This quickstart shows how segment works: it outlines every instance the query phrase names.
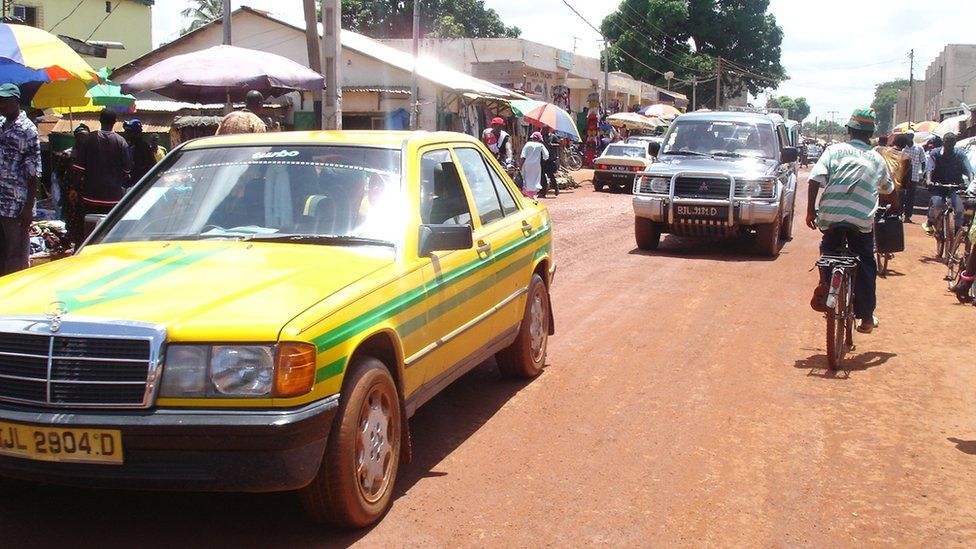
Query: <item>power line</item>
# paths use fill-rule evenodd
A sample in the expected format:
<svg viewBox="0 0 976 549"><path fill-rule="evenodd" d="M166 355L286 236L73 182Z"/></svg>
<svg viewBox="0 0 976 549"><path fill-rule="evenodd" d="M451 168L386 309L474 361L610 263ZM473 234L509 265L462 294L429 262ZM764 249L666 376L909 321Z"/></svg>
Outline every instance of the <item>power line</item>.
<svg viewBox="0 0 976 549"><path fill-rule="evenodd" d="M77 9L87 0L80 0L76 6L66 15L54 25L47 31L52 33L58 26L66 20L77 11Z"/></svg>
<svg viewBox="0 0 976 549"><path fill-rule="evenodd" d="M122 2L124 0L119 0L110 10L88 36L85 40L86 42L92 38L95 33L114 12Z"/></svg>
<svg viewBox="0 0 976 549"><path fill-rule="evenodd" d="M683 63L672 58L667 57L661 53L651 49L650 52L660 58L671 63L676 66L683 69L701 74L709 74L711 73L696 67L692 67L684 64ZM629 29L639 35L643 35L645 33L640 32L640 29L636 28L633 23L626 19L624 19L624 24L628 25ZM622 28L616 21L617 20L610 18L609 21L613 25L621 32L626 33L627 29ZM667 45L662 42L661 46L666 53L670 53L667 49ZM685 55L687 52L677 52L678 54L672 53L672 55Z"/></svg>

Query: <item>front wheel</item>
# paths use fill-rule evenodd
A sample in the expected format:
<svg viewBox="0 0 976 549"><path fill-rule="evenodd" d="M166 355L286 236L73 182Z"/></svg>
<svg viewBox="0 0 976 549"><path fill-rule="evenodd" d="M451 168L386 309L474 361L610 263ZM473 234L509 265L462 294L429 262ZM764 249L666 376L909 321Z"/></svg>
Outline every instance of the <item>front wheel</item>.
<svg viewBox="0 0 976 549"><path fill-rule="evenodd" d="M759 226L757 230L757 248L759 253L768 257L778 257L780 249L780 238L781 228L783 221L781 216L777 215L777 220L773 223Z"/></svg>
<svg viewBox="0 0 976 549"><path fill-rule="evenodd" d="M948 249L946 258L947 270L946 278L950 290L952 290L957 280L959 272L963 270L967 259L966 240L968 235L960 228Z"/></svg>
<svg viewBox="0 0 976 549"><path fill-rule="evenodd" d="M496 353L496 361L501 372L506 376L521 378L534 378L540 374L545 364L551 316L548 289L539 274L533 274L529 287L527 303L517 336L512 345Z"/></svg>
<svg viewBox="0 0 976 549"><path fill-rule="evenodd" d="M660 228L652 221L648 219L639 217L635 217L635 237L638 248L642 250L655 250L659 246L661 235Z"/></svg>
<svg viewBox="0 0 976 549"><path fill-rule="evenodd" d="M578 154L575 153L567 155L566 162L567 168L572 171L576 171L581 169L583 164L583 158Z"/></svg>
<svg viewBox="0 0 976 549"><path fill-rule="evenodd" d="M371 525L389 509L399 464L402 431L401 410L396 386L387 367L378 359L367 356L360 356L353 359L349 367L340 405L329 438L324 458L319 471L312 483L301 491L302 501L307 514L315 521L350 528L359 528Z"/></svg>

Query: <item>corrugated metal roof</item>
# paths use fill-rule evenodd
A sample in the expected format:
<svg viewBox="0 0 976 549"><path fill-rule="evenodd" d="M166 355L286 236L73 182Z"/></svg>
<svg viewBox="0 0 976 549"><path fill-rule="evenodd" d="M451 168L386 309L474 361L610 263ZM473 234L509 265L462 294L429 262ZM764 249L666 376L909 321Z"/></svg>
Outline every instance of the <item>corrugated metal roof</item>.
<svg viewBox="0 0 976 549"><path fill-rule="evenodd" d="M100 123L98 117L85 117L75 116L71 118L63 118L56 123L50 133L70 133L81 124L84 124L94 131L100 128ZM169 125L152 123L143 120L143 133L167 133L171 130ZM113 129L115 131L121 133L123 129L121 121L116 123Z"/></svg>
<svg viewBox="0 0 976 549"><path fill-rule="evenodd" d="M343 87L342 89L344 93L384 93L404 95L409 95L411 91L407 88L401 87Z"/></svg>

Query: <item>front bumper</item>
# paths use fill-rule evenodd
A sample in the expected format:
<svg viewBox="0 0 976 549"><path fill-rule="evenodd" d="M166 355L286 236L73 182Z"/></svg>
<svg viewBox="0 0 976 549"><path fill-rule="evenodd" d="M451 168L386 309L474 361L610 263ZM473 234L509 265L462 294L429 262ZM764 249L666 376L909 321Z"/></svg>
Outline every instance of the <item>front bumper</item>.
<svg viewBox="0 0 976 549"><path fill-rule="evenodd" d="M599 170L594 172L593 181L600 184L609 185L616 185L629 187L633 186L637 173L633 172L615 171L607 171Z"/></svg>
<svg viewBox="0 0 976 549"><path fill-rule="evenodd" d="M749 226L774 223L779 212L779 203L775 201L769 202L744 199L732 201L734 226ZM658 196L636 195L633 200L634 216L648 219L657 223L668 225L681 222L669 218L670 202L666 196ZM714 202L708 202L685 199L679 202L684 205L714 205ZM723 204L728 205L728 201Z"/></svg>
<svg viewBox="0 0 976 549"><path fill-rule="evenodd" d="M1 455L0 460L0 476L40 482L90 487L163 490L262 492L293 490L309 485L320 468L330 430L338 408L338 394L327 399L299 408L280 411L262 410L182 410L170 409L117 412L88 412L80 413L0 406L0 421L46 427L112 429L121 431L124 459L122 465L48 462Z"/></svg>

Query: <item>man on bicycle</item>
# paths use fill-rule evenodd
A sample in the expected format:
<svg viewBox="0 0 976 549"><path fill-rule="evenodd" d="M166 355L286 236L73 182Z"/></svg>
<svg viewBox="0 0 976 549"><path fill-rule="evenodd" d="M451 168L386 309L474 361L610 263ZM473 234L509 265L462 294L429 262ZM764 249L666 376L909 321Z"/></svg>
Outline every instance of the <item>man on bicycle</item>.
<svg viewBox="0 0 976 549"><path fill-rule="evenodd" d="M972 179L973 171L965 154L954 149L959 138L953 133L948 133L943 136L943 145L941 149L932 151L927 162L926 170L929 174L931 182L946 185L957 185L962 188L964 175ZM936 217L945 208L946 200L950 202L954 215L954 228L962 227L964 211L962 200L954 190L946 188L930 188L931 195L927 222L922 228L927 234L932 235L935 231Z"/></svg>
<svg viewBox="0 0 976 549"><path fill-rule="evenodd" d="M830 226L839 223L850 223L859 229L858 233L849 237L848 246L860 259L854 286L854 315L859 321L858 332L869 333L879 324L875 315L877 266L874 255L873 225L880 194L887 195L897 212L898 198L885 161L869 144L876 127L876 114L873 108L856 109L847 125L850 141L829 146L811 170L808 186L808 203L806 223L809 228L825 231L820 248L822 253L836 249L839 245L837 234L826 231ZM817 210L817 198L820 187L825 189ZM822 284L814 295L814 302L824 290Z"/></svg>

